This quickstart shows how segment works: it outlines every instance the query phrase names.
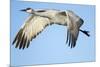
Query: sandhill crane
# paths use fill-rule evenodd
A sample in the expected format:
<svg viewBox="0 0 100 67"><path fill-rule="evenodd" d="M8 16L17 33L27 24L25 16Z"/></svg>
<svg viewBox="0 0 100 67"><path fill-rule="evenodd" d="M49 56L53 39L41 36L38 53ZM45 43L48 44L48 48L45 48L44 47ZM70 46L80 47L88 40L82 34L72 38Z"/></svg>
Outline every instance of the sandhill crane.
<svg viewBox="0 0 100 67"><path fill-rule="evenodd" d="M18 48L18 46L20 50L21 49L28 48L30 43L31 40L32 42L32 39L35 39L37 35L41 33L48 25L56 24L66 26L67 30L67 36L66 43L68 43L68 45L72 48L74 48L75 47L79 32L80 31L86 35L89 36L91 36L87 33L90 31L85 31L84 29L84 31L79 28L82 26L83 22L84 22L82 18L81 18L72 11L70 10L62 11L53 9L43 10L34 10L31 8L27 8L25 9L20 10L28 13L31 15L26 19L26 20L24 24L23 24L21 28L17 34L12 44L16 43L15 48Z"/></svg>

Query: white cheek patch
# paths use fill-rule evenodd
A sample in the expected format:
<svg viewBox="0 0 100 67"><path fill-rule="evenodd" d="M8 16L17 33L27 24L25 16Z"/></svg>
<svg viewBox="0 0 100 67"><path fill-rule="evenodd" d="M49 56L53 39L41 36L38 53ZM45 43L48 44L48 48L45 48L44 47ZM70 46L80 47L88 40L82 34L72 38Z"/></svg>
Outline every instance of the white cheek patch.
<svg viewBox="0 0 100 67"><path fill-rule="evenodd" d="M32 13L32 10L27 10L27 13Z"/></svg>

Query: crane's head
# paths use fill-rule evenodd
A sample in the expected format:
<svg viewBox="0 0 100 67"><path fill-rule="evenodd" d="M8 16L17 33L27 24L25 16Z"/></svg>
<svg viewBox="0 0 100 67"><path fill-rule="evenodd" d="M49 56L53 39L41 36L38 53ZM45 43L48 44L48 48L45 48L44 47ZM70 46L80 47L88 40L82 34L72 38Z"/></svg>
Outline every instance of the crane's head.
<svg viewBox="0 0 100 67"><path fill-rule="evenodd" d="M34 11L32 8L28 8L20 10L31 14L35 12Z"/></svg>

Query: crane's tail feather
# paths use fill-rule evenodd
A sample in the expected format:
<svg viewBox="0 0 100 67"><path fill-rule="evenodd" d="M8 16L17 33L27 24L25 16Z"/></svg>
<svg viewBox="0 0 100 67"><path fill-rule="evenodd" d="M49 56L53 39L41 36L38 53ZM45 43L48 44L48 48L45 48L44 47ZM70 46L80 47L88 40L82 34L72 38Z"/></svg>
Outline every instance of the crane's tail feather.
<svg viewBox="0 0 100 67"><path fill-rule="evenodd" d="M89 37L90 36L89 31L84 30L84 31L80 29L80 31Z"/></svg>

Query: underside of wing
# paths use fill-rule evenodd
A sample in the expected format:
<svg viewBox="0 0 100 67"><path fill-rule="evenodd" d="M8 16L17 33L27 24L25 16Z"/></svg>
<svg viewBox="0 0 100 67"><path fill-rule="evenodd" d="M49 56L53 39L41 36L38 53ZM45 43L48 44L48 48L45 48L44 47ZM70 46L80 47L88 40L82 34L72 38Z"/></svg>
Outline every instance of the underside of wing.
<svg viewBox="0 0 100 67"><path fill-rule="evenodd" d="M68 30L67 30L67 40L66 40L66 43L68 43L68 44L71 48L74 48L76 46L76 42L79 34L79 29L83 23L83 20L81 20L81 18L74 14L74 13L71 13L70 12L67 14L67 25L68 25ZM68 42L69 42L69 43Z"/></svg>
<svg viewBox="0 0 100 67"><path fill-rule="evenodd" d="M71 46L69 47L74 48L76 45L77 37L78 39L79 30L73 29L75 30L70 30L68 29L67 33L67 37L66 44L69 40L68 46Z"/></svg>
<svg viewBox="0 0 100 67"><path fill-rule="evenodd" d="M16 46L14 47L21 49L28 48L30 43L31 40L32 42L32 39L36 38L37 35L42 32L45 27L50 23L48 18L37 16L32 17L34 16L30 16L30 17L25 23L21 29L20 29L15 38L13 42L13 44L16 43Z"/></svg>

